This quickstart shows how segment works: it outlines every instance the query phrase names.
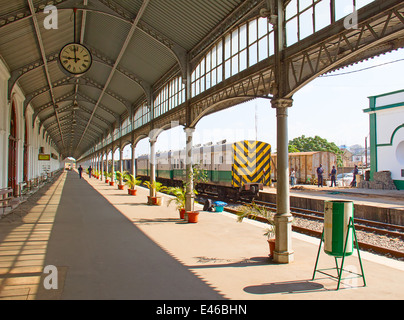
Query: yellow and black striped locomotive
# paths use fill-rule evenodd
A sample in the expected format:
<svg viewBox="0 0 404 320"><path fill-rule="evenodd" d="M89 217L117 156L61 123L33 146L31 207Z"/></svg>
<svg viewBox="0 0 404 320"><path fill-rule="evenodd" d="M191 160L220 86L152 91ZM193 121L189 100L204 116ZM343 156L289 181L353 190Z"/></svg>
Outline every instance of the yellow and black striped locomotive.
<svg viewBox="0 0 404 320"><path fill-rule="evenodd" d="M271 185L271 145L265 142L244 140L239 142L229 143L223 141L217 144L207 144L194 146L193 151L193 163L204 176L206 180L197 182L196 188L199 193L216 194L224 198L228 198L237 199L241 197L251 198L257 196L262 187ZM186 179L185 156L185 149L183 150L165 152L156 154L156 180L161 182L166 185L181 185ZM145 180L149 178L149 171L150 169L149 158L146 154L137 158L136 169L137 167L137 176Z"/></svg>

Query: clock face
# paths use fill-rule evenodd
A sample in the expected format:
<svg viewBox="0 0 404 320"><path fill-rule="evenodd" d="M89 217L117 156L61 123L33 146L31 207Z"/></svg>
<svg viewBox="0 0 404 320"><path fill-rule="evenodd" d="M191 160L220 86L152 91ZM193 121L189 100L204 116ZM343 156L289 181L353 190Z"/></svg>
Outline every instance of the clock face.
<svg viewBox="0 0 404 320"><path fill-rule="evenodd" d="M92 62L92 58L91 54L88 49L84 46L80 44L76 43L70 43L63 47L60 52L59 57L60 62L63 68L68 72L75 75L80 75L88 71L91 66Z"/></svg>

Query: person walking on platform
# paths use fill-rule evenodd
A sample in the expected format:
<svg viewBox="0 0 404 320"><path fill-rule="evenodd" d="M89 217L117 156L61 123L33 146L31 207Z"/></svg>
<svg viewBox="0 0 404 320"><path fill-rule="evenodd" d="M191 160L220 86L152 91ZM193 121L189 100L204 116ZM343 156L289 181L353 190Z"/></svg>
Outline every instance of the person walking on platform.
<svg viewBox="0 0 404 320"><path fill-rule="evenodd" d="M330 174L331 178L331 187L332 187L334 183L335 188L336 186L336 177L337 171L335 167L336 166L333 166Z"/></svg>
<svg viewBox="0 0 404 320"><path fill-rule="evenodd" d="M321 163L317 169L318 185L318 187L323 186L323 174L324 170L322 166L322 165Z"/></svg>
<svg viewBox="0 0 404 320"><path fill-rule="evenodd" d="M82 169L81 164L78 169L80 180L82 178L82 174L83 168Z"/></svg>
<svg viewBox="0 0 404 320"><path fill-rule="evenodd" d="M88 169L89 178L91 178L92 171L92 167L90 165Z"/></svg>

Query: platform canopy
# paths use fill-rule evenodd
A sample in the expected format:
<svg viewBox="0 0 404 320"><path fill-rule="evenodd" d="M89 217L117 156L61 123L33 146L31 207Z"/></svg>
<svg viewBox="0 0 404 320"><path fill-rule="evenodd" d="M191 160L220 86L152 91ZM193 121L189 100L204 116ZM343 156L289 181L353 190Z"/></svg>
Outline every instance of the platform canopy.
<svg viewBox="0 0 404 320"><path fill-rule="evenodd" d="M120 126L129 116L133 116L140 101L152 101L154 92L175 74L179 73L185 82L190 51L194 57L219 36L228 30L241 15L265 6L266 1L248 1L236 0L214 1L186 0L59 0L49 1L27 0L0 0L0 55L10 72L9 98L15 86L19 85L26 97L24 109L33 108L32 124L39 120L46 129L59 152L64 155L77 158ZM90 51L92 58L90 69L79 77L63 70L63 64L72 71L79 72L86 68L82 48L72 47L60 52L68 43L80 43Z"/></svg>

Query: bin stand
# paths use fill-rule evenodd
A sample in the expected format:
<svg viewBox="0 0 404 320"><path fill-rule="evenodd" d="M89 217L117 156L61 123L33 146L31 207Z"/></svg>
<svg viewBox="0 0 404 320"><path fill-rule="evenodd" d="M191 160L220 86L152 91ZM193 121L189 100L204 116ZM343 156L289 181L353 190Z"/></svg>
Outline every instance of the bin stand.
<svg viewBox="0 0 404 320"><path fill-rule="evenodd" d="M333 278L338 279L338 284L336 290L339 290L341 280L356 278L363 278L363 286L366 286L366 282L361 259L360 254L359 247L356 235L353 218L351 216L348 225L348 230L345 241L344 249L342 257L341 265L339 268L337 258L339 257L334 256L336 266L335 268L321 269L317 269L318 262L320 254L322 243L324 239L324 227L323 229L316 261L312 279L314 281L316 272L319 272L323 274ZM356 247L357 251L361 270L361 274L355 273L351 271L343 269L345 259L349 233L349 231L351 228L355 239L355 243L354 246ZM342 274L343 270L350 273L356 275L351 277L346 278L342 278ZM332 270L337 269L337 277L334 276L323 271Z"/></svg>

